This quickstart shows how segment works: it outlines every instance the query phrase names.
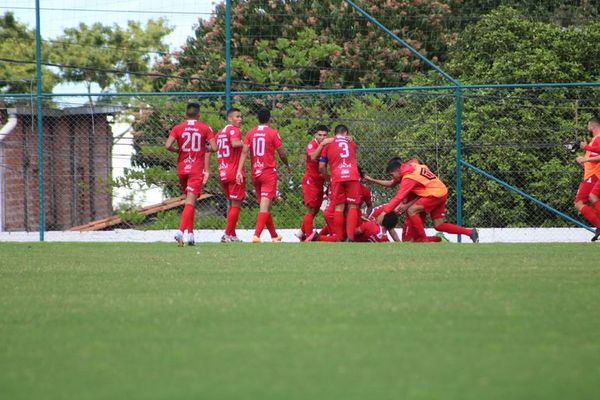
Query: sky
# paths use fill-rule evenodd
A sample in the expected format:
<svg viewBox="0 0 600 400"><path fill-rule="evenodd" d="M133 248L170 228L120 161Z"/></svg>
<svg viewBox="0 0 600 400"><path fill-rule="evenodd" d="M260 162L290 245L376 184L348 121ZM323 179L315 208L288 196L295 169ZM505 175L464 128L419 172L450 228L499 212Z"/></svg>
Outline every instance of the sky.
<svg viewBox="0 0 600 400"><path fill-rule="evenodd" d="M40 0L41 14L40 26L43 39L52 39L62 34L65 28L77 26L81 21L89 25L98 22L105 24L115 24L125 26L128 20L133 20L143 22L161 17L166 18L175 29L165 40L169 45L172 51L178 49L185 41L187 37L193 34L193 29L199 18L205 19L209 17L217 0ZM29 28L35 28L35 0L1 0L0 5L0 15L8 11L12 11L19 22L27 24ZM55 93L71 92L84 93L85 89L82 85L70 84L61 84L54 88Z"/></svg>

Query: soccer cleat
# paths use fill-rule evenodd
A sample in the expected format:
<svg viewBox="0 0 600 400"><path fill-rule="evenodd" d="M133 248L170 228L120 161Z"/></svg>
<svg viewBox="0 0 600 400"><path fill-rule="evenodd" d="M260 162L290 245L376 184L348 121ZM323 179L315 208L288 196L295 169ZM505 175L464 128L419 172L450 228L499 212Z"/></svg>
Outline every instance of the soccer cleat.
<svg viewBox="0 0 600 400"><path fill-rule="evenodd" d="M261 239L259 239L261 238L255 235L253 235L252 240L251 242L254 243L262 243Z"/></svg>
<svg viewBox="0 0 600 400"><path fill-rule="evenodd" d="M305 242L309 242L318 241L319 235L319 233L315 230L309 235L305 238Z"/></svg>
<svg viewBox="0 0 600 400"><path fill-rule="evenodd" d="M231 241L230 238L230 236L224 234L221 238L220 241L222 243L226 243Z"/></svg>
<svg viewBox="0 0 600 400"><path fill-rule="evenodd" d="M600 237L600 228L596 228L595 233L596 234L592 237L591 241L593 242L597 241Z"/></svg>
<svg viewBox="0 0 600 400"><path fill-rule="evenodd" d="M473 243L478 243L479 241L479 234L476 228L472 228L472 231L470 235L469 236Z"/></svg>
<svg viewBox="0 0 600 400"><path fill-rule="evenodd" d="M299 240L300 242L304 242L306 240L307 236L302 230L298 230L295 234L295 235Z"/></svg>
<svg viewBox="0 0 600 400"><path fill-rule="evenodd" d="M440 238L440 241L445 242L449 242L448 238L446 238L446 236L441 232L437 232L435 236Z"/></svg>
<svg viewBox="0 0 600 400"><path fill-rule="evenodd" d="M282 236L278 234L276 237L272 238L272 242L275 243L282 242L283 238Z"/></svg>
<svg viewBox="0 0 600 400"><path fill-rule="evenodd" d="M228 237L230 242L236 242L240 243L243 241L236 236L230 236Z"/></svg>
<svg viewBox="0 0 600 400"><path fill-rule="evenodd" d="M191 234L188 234L187 243L188 246L194 246L195 244L195 238L193 233L189 233Z"/></svg>
<svg viewBox="0 0 600 400"><path fill-rule="evenodd" d="M174 238L177 243L178 243L178 247L182 247L184 246L183 233L180 231L179 231L175 234Z"/></svg>

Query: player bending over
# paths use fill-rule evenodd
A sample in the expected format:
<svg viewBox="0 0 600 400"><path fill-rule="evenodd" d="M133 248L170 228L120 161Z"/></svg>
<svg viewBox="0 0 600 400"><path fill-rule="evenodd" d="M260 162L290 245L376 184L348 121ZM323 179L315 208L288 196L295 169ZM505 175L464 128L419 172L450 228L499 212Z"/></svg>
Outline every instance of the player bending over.
<svg viewBox="0 0 600 400"><path fill-rule="evenodd" d="M377 219L380 223L387 214L393 212L411 192L420 198L408 208L407 213L411 223L415 230L415 242L421 242L426 241L426 237L423 220L419 214L423 212L429 214L437 231L455 234L468 235L473 242L478 242L478 231L474 228L467 228L444 222L447 197L447 189L444 183L425 165L413 159L403 164L401 159L395 157L389 161L386 172L390 174L394 180L400 181L400 186L397 194L385 207Z"/></svg>
<svg viewBox="0 0 600 400"><path fill-rule="evenodd" d="M196 200L201 194L209 175L210 163L210 153L206 152L206 141L210 144L212 151L216 151L217 147L212 128L204 122L199 121L200 113L200 107L198 103L191 102L186 105L186 121L173 127L165 144L167 150L178 154L177 169L181 191L186 195L185 204L182 214L179 229L174 236L179 246L184 246L184 234L187 230L187 245L195 245L195 240L193 231Z"/></svg>

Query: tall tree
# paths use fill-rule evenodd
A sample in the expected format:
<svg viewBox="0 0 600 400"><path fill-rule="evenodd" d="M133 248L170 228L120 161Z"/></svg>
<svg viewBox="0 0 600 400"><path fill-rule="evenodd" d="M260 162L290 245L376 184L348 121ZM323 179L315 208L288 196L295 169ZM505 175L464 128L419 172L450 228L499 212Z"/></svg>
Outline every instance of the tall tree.
<svg viewBox="0 0 600 400"><path fill-rule="evenodd" d="M79 24L77 28L68 28L54 41L51 57L52 62L66 66L61 69L61 76L63 80L71 82L83 82L89 90L93 83L98 84L103 91L111 87L120 90L132 90L142 91L151 89L151 80L148 75L151 67L151 62L157 54L168 51L168 45L162 41L172 30L163 18L156 20L151 20L144 26L134 21L129 21L126 28L116 25L111 26L95 23L89 26L83 23Z"/></svg>
<svg viewBox="0 0 600 400"><path fill-rule="evenodd" d="M35 47L35 30L29 28L24 24L18 22L15 18L13 13L8 12L0 17L0 92L19 93L24 93L35 92L36 88L36 67L35 62L36 58ZM46 67L42 67L43 77L43 91L50 91L59 80L57 75ZM48 48L47 44L43 43L42 50L42 57L44 61L47 59L48 52Z"/></svg>

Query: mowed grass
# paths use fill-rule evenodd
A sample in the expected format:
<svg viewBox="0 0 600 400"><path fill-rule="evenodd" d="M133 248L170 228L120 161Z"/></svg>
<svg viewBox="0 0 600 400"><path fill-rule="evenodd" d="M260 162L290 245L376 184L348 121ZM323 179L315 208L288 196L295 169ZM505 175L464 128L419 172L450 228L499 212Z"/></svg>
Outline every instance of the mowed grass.
<svg viewBox="0 0 600 400"><path fill-rule="evenodd" d="M0 243L0 399L499 399L597 399L600 392L600 249L592 244L510 245L281 244L241 245L204 244L179 249L173 244Z"/></svg>

